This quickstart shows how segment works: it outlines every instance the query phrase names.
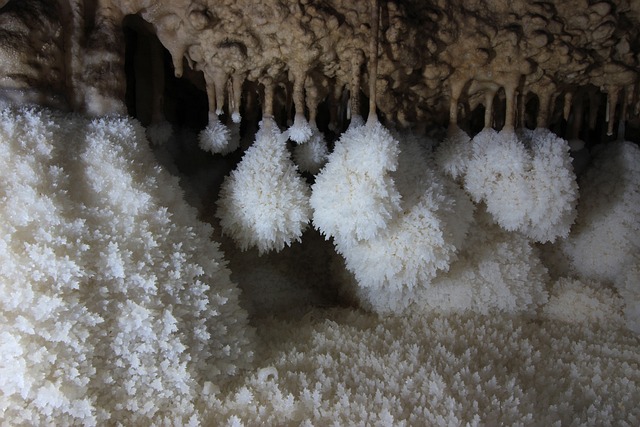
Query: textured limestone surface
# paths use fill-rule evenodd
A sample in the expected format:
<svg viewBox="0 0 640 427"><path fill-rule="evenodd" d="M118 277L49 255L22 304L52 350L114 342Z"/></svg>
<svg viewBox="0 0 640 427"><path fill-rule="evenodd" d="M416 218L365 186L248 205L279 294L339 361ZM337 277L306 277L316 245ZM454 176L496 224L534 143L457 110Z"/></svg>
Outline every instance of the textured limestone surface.
<svg viewBox="0 0 640 427"><path fill-rule="evenodd" d="M98 114L124 110L125 87L123 22L128 15L139 15L171 55L175 75L190 78L202 73L208 95L210 116L239 113L247 80L259 94L263 114L272 115L275 108L285 108L291 117L303 112L314 121L318 105L326 100L333 123L346 109L354 116L362 113L362 99L368 97L372 2L341 0L154 0L11 0L0 2L0 87L5 95L28 92L40 102L64 101L72 109ZM379 1L379 37L377 81L378 110L383 121L403 126L421 123L454 124L466 118L482 103L485 126L547 126L556 118L575 116L575 128L605 120L607 133L612 133L618 120L638 116L638 91L640 7L637 1L554 0L509 2L502 0L422 0Z"/></svg>

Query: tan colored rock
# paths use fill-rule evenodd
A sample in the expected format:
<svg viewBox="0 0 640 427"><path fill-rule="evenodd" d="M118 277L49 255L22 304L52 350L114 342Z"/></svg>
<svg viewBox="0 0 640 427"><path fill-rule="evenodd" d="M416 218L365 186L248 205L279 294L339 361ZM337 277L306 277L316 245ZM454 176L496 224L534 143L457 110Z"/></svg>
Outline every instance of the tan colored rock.
<svg viewBox="0 0 640 427"><path fill-rule="evenodd" d="M176 77L194 75L187 69L204 74L216 116L225 111L239 115L242 81L285 87L286 104L278 107L306 115L328 96L335 102L343 102L342 91L349 90L351 114L365 115L360 102L361 94L372 99L370 78L376 77L377 110L387 121L405 124L439 122L448 115L452 125L458 121L458 109L469 111L481 104L492 104L497 86L505 92L505 110L499 109L507 126L517 125L518 96L538 96L540 107L538 123L547 123L553 116L552 99L567 87L609 86L627 88L638 84L640 16L637 2L626 0L590 4L587 0L553 0L534 2L418 0L380 1L380 34L376 76L370 76L371 5L368 1L337 0L286 2L275 0L155 0L58 0L54 13L44 13L50 24L39 26L39 33L15 39L35 18L26 11L17 11L16 3L36 9L50 3L40 0L1 2L0 19L3 23L0 35L0 85L4 90L27 87L42 98L50 97L45 87L64 93L71 108L98 114L123 110L124 89L124 43L120 29L125 15L137 14L147 21L164 47L170 52ZM637 95L624 95L617 102L637 104ZM41 66L34 67L32 58L40 58ZM343 104L332 111L335 120L339 108L348 108ZM488 111L486 121L492 120Z"/></svg>

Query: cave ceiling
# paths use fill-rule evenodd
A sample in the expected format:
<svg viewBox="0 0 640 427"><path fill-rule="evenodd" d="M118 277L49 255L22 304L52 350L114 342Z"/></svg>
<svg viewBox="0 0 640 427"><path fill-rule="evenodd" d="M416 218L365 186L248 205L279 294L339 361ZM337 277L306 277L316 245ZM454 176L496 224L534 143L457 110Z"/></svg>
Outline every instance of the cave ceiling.
<svg viewBox="0 0 640 427"><path fill-rule="evenodd" d="M135 16L140 27L154 35L170 54L173 74L182 79L194 79L197 74L208 95L209 116L238 112L246 97L241 89L250 83L259 93L261 114L273 113L273 88L283 88L291 108L315 116L318 105L326 102L333 117L346 106L353 115L363 113L362 99L370 97L369 78L372 2L339 0L218 0L178 1L124 0L0 0L0 96L12 103L29 102L53 105L95 115L126 112L125 39L123 30L129 17ZM602 119L609 134L619 120L637 123L638 101L640 2L627 0L607 1L571 0L540 1L460 0L380 1L376 95L379 114L385 122L407 127L420 123L447 125L461 121L480 105L485 106L484 125L500 122L505 126L522 126L527 119L531 126L548 127L552 121L565 119L577 109L583 126L593 126ZM494 101L500 103L499 117L493 117ZM526 111L532 98L536 107L533 113Z"/></svg>

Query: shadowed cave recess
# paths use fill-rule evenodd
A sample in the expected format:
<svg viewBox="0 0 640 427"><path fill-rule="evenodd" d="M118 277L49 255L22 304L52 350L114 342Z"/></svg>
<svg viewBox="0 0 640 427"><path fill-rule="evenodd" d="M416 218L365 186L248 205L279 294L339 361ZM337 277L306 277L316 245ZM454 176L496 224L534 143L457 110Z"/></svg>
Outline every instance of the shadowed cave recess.
<svg viewBox="0 0 640 427"><path fill-rule="evenodd" d="M325 425L329 423L375 425L571 425L635 424L640 418L638 335L640 323L640 2L635 0L362 0L0 0L0 136L3 166L0 241L0 371L17 373L0 385L0 417L19 424L84 424Z"/></svg>

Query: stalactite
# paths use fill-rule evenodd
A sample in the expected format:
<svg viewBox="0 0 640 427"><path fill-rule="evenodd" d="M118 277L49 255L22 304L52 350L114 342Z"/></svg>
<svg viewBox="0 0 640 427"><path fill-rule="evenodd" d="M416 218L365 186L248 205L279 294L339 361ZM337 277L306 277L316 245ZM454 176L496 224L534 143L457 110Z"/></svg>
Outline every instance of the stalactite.
<svg viewBox="0 0 640 427"><path fill-rule="evenodd" d="M367 120L367 125L372 126L378 122L377 113L377 90L376 86L377 82L378 62L379 27L379 7L378 0L371 0L371 30L369 51L370 55L369 72L369 114Z"/></svg>
<svg viewBox="0 0 640 427"><path fill-rule="evenodd" d="M614 128L616 108L618 101L620 89L621 88L617 87L610 86L606 88L607 90L607 112L606 116L607 126L607 135L612 137Z"/></svg>
<svg viewBox="0 0 640 427"><path fill-rule="evenodd" d="M309 113L309 123L312 128L317 128L317 117L318 95L318 89L313 83L312 79L308 76L305 87L306 97L306 106Z"/></svg>
<svg viewBox="0 0 640 427"><path fill-rule="evenodd" d="M597 89L593 88L588 92L589 102L589 121L588 125L590 130L595 130L597 122L598 110L600 102L600 94Z"/></svg>
<svg viewBox="0 0 640 427"><path fill-rule="evenodd" d="M216 87L213 80L213 77L208 74L209 73L204 73L206 84L206 90L208 102L208 107L209 109L208 114L209 122L218 121L217 108L217 104Z"/></svg>
<svg viewBox="0 0 640 427"><path fill-rule="evenodd" d="M100 116L111 113L126 114L126 108L124 102L126 90L126 79L124 73L124 35L120 27L124 17L121 10L111 0L98 0L96 4L94 23L93 29L89 35L87 42L87 47L84 53L84 73L86 85L83 110L90 115Z"/></svg>
<svg viewBox="0 0 640 427"><path fill-rule="evenodd" d="M454 133L458 127L458 103L464 87L467 82L467 77L460 74L454 74L450 80L450 95L449 118L449 133Z"/></svg>
<svg viewBox="0 0 640 427"><path fill-rule="evenodd" d="M348 119L352 119L354 115L359 119L361 116L360 100L361 80L361 69L364 62L364 53L360 50L356 50L351 57L351 71L350 94L350 114L348 114Z"/></svg>
<svg viewBox="0 0 640 427"><path fill-rule="evenodd" d="M241 119L240 109L241 105L242 95L242 89L245 77L242 73L235 72L232 76L231 85L232 93L229 97L230 101L230 109L232 112L231 118L234 123L240 123Z"/></svg>
<svg viewBox="0 0 640 427"><path fill-rule="evenodd" d="M522 91L525 90L521 87L519 87L516 94L516 126L519 128L525 128L525 102L526 94Z"/></svg>
<svg viewBox="0 0 640 427"><path fill-rule="evenodd" d="M537 122L536 126L539 128L544 128L548 127L552 106L553 92L556 88L547 86L542 89L538 94L539 104L539 109L537 118Z"/></svg>
<svg viewBox="0 0 640 427"><path fill-rule="evenodd" d="M518 76L514 76L504 85L506 101L505 116L505 120L503 129L508 130L513 130L515 127L515 121L516 109L515 107L517 86L519 78L519 74Z"/></svg>
<svg viewBox="0 0 640 427"><path fill-rule="evenodd" d="M566 122L569 118L569 116L571 109L573 97L573 93L569 91L566 91L564 95L563 113L563 117Z"/></svg>
<svg viewBox="0 0 640 427"><path fill-rule="evenodd" d="M291 71L293 78L293 101L295 109L295 116L293 125L290 127L289 132L290 138L297 143L304 143L308 141L312 134L312 131L305 117L305 101L304 92L305 82L308 72L306 68L300 65L296 64Z"/></svg>
<svg viewBox="0 0 640 427"><path fill-rule="evenodd" d="M580 130L583 122L584 110L584 104L582 96L578 96L577 103L575 99L572 105L572 110L571 114L567 115L568 121L566 140L572 140L579 139ZM565 105L566 108L566 102Z"/></svg>
<svg viewBox="0 0 640 427"><path fill-rule="evenodd" d="M225 91L227 82L229 77L224 71L219 68L215 68L213 72L213 83L215 87L216 104L216 108L215 113L219 116L224 113L225 95Z"/></svg>
<svg viewBox="0 0 640 427"><path fill-rule="evenodd" d="M293 121L291 136L301 142L307 140L304 85L307 75L319 75L318 82L334 82L336 92L348 87L354 124L359 124L364 113L359 99L368 92L370 105L377 96L375 114L383 113L388 121L408 127L444 125L447 107L452 128L465 121L458 104L462 102L474 107L482 102L483 94L475 88L493 83L504 88L506 97L505 127L523 126L525 107L522 101L527 93L540 94L541 104L536 125L547 126L570 113L570 100L566 100L561 115L552 115L557 87L575 92L590 86L628 88L619 108L638 115L637 85L638 79L638 32L633 25L637 20L636 14L620 7L583 11L572 6L579 0L573 0L547 8L535 2L523 3L516 16L492 1L480 15L473 4L457 0L446 6L413 1L385 3L384 14L371 2L330 1L323 7L307 1L289 5L272 0L247 8L248 3L195 1L101 0L56 0L62 13L52 13L53 21L63 19L63 33L48 38L64 40L62 82L55 82L55 64L36 58L32 65L33 52L18 60L25 62L23 74L9 66L0 66L10 83L0 86L10 92L40 79L43 87L55 88L50 92L66 92L71 108L99 114L124 110L118 102L123 92L121 35L122 16L138 15L151 25L163 46L170 52L175 76L185 76L184 59L194 70L224 74L224 84L216 83L216 112L221 115L226 101L232 121L239 119L238 90L228 86L228 78L237 86L239 77L255 84L268 74L276 85L285 85L295 107L287 117L276 110L277 121ZM334 95L329 106L331 128L342 127L344 100ZM12 36L0 41L0 59L10 58ZM48 43L41 37L20 36L36 50ZM485 127L493 126L491 107L485 114ZM12 1L2 9L9 17L13 12ZM187 72L185 77L198 85L198 77ZM275 109L290 106L276 99ZM369 91L362 85L367 70ZM465 93L468 81L477 86ZM448 92L450 104L442 103ZM416 76L424 76L424 81L416 82ZM383 37L378 49L376 37ZM380 65L374 75L375 61ZM627 27L630 31L613 31Z"/></svg>
<svg viewBox="0 0 640 427"><path fill-rule="evenodd" d="M262 78L262 82L264 89L263 112L263 119L273 119L274 89L274 85L272 80L270 77Z"/></svg>
<svg viewBox="0 0 640 427"><path fill-rule="evenodd" d="M328 98L329 102L329 122L328 126L329 130L333 132L337 132L341 129L342 125L342 115L343 109L342 102L342 95L345 89L342 85L337 84L333 86L333 90L329 90Z"/></svg>
<svg viewBox="0 0 640 427"><path fill-rule="evenodd" d="M72 0L68 1L59 1L63 18L62 18L65 29L65 70L66 78L67 96L70 106L74 110L80 110L83 105L83 77L82 79L83 67L82 45L84 42L85 18L85 4L84 0Z"/></svg>
<svg viewBox="0 0 640 427"><path fill-rule="evenodd" d="M497 91L497 87L490 87L485 92L485 105L484 128L491 128L493 125L493 104Z"/></svg>

